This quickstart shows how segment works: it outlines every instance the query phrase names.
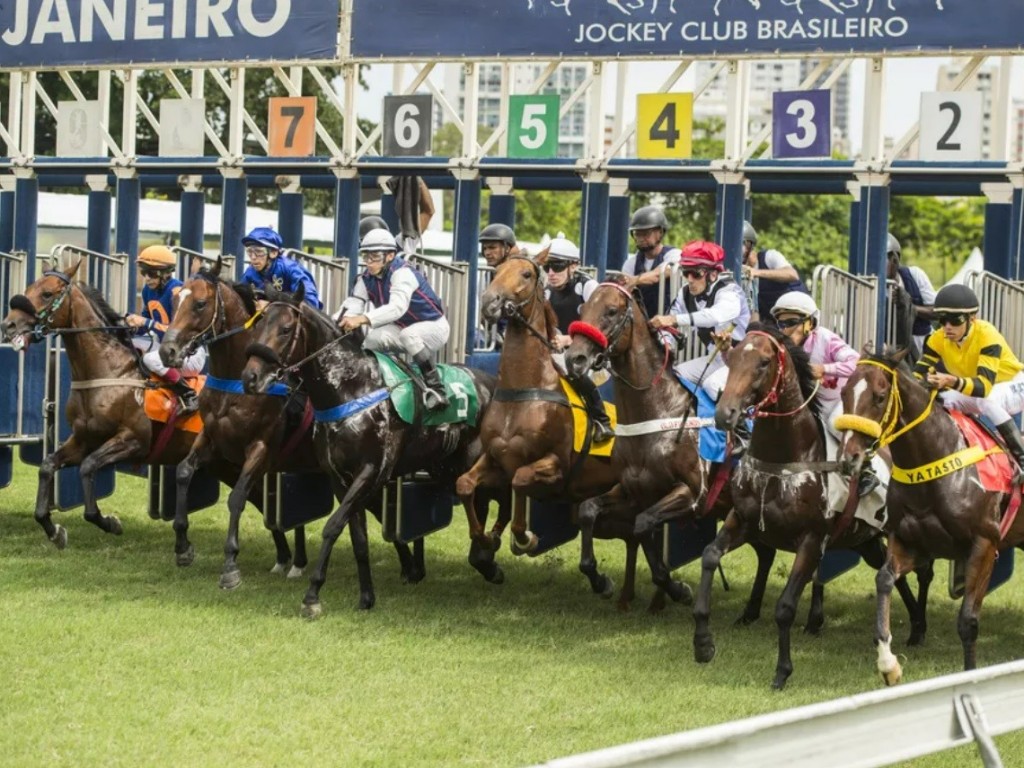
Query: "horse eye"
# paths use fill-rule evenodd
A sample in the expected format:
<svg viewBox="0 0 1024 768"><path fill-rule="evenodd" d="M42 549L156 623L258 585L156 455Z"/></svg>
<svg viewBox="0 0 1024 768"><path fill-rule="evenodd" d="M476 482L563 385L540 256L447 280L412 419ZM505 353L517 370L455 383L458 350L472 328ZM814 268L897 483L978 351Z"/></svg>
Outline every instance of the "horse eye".
<svg viewBox="0 0 1024 768"><path fill-rule="evenodd" d="M280 335L284 336L285 335L289 335L292 333L294 326L292 323L287 325L282 325L280 331Z"/></svg>
<svg viewBox="0 0 1024 768"><path fill-rule="evenodd" d="M207 306L208 302L205 300L200 301L196 300L193 304L193 307L196 312L203 310Z"/></svg>
<svg viewBox="0 0 1024 768"><path fill-rule="evenodd" d="M53 297L53 293L49 291L44 291L40 294L44 300L48 300Z"/></svg>
<svg viewBox="0 0 1024 768"><path fill-rule="evenodd" d="M532 277L533 275L533 271L531 270L522 270L521 275L524 279L528 279Z"/></svg>
<svg viewBox="0 0 1024 768"><path fill-rule="evenodd" d="M613 317L618 314L618 309L614 307L607 307L604 313L606 317Z"/></svg>
<svg viewBox="0 0 1024 768"><path fill-rule="evenodd" d="M880 392L874 392L873 395L873 402L878 405L882 405L886 399L886 393Z"/></svg>

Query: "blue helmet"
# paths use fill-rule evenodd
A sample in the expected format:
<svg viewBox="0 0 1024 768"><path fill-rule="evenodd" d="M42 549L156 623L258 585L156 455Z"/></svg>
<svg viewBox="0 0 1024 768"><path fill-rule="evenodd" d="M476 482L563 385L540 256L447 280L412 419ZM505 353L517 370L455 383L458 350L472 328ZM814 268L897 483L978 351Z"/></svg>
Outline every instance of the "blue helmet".
<svg viewBox="0 0 1024 768"><path fill-rule="evenodd" d="M242 240L243 246L262 246L270 249L279 251L283 249L283 241L280 235L270 227L256 227L249 232Z"/></svg>

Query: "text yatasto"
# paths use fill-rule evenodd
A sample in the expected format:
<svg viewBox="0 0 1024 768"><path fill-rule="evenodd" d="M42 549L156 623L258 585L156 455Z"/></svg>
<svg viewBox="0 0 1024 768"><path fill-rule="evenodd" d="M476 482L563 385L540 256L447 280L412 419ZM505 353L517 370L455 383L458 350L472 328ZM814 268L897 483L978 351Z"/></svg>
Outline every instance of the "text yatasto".
<svg viewBox="0 0 1024 768"><path fill-rule="evenodd" d="M627 22L607 24L579 24L573 42L579 44L612 42L617 43L638 43L667 42L673 39L680 39L687 42L762 40L797 40L895 38L905 35L909 27L907 20L899 15L885 19L873 17L863 18L814 18L805 20L763 19L752 22L741 20L719 21L689 21L678 25L673 22Z"/></svg>

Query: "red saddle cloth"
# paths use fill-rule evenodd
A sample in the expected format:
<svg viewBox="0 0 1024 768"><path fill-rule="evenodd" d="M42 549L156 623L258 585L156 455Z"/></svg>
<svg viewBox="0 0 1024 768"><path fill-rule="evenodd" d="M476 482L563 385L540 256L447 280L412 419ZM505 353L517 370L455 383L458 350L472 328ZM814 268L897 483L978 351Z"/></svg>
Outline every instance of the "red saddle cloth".
<svg viewBox="0 0 1024 768"><path fill-rule="evenodd" d="M989 491L1008 493L1013 490L1014 465L1003 449L987 456L975 465L977 469L982 486ZM987 451L994 447L1002 448L982 426L969 416L959 411L950 409L949 414L954 420L969 446L978 446Z"/></svg>

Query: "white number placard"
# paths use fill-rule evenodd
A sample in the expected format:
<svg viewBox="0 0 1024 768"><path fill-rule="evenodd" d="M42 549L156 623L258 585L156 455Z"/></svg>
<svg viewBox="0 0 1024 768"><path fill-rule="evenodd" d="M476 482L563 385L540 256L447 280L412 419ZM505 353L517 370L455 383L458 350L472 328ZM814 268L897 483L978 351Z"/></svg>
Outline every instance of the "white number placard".
<svg viewBox="0 0 1024 768"><path fill-rule="evenodd" d="M159 156L164 157L196 157L204 155L205 141L204 132L205 110L205 100L201 98L195 99L165 99L160 101L159 126Z"/></svg>
<svg viewBox="0 0 1024 768"><path fill-rule="evenodd" d="M56 153L60 157L97 157L104 154L102 137L100 129L101 106L99 101L76 101L58 101Z"/></svg>
<svg viewBox="0 0 1024 768"><path fill-rule="evenodd" d="M923 93L921 97L919 151L919 159L926 161L976 161L982 159L982 136L983 94L977 91L967 92L943 92Z"/></svg>

